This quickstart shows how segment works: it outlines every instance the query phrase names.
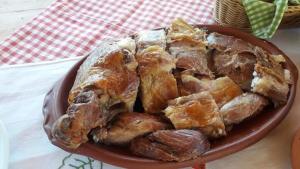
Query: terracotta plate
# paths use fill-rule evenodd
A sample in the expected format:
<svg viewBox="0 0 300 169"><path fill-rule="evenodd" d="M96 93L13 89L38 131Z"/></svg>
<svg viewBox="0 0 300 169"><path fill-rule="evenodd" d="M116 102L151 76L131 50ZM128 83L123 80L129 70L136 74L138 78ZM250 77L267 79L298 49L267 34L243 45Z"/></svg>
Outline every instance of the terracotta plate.
<svg viewBox="0 0 300 169"><path fill-rule="evenodd" d="M261 139L282 121L289 111L293 103L296 91L298 72L296 67L288 57L280 50L272 44L266 41L258 39L253 36L231 28L226 28L213 25L199 25L199 27L204 28L211 32L218 32L223 34L230 35L240 38L264 49L273 54L282 54L287 59L287 67L291 72L291 76L293 83L290 90L287 104L281 107L275 109L271 108L266 109L261 113L253 118L245 121L235 126L228 136L214 141L212 143L212 148L201 157L193 160L181 162L165 162L153 160L133 155L125 148L110 146L98 145L91 142L84 144L75 150L68 149L60 144L51 134L51 128L54 121L64 114L67 108L67 99L68 93L72 86L78 69L83 60L80 61L67 73L68 74L55 84L53 88L47 94L44 101L43 112L45 117L44 122L44 128L51 142L55 145L67 151L88 156L101 161L111 164L128 168L154 168L158 169L177 168L189 166L193 166L198 163L211 161L241 150Z"/></svg>
<svg viewBox="0 0 300 169"><path fill-rule="evenodd" d="M291 160L292 158L292 168L295 169L300 169L300 128L296 133L293 140L291 154L292 152L291 156L292 154Z"/></svg>

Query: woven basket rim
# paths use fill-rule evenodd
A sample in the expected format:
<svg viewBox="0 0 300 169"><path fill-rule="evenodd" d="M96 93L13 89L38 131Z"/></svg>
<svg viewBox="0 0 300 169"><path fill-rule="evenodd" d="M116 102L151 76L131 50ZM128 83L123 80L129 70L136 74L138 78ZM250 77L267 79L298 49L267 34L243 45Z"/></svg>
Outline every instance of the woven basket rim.
<svg viewBox="0 0 300 169"><path fill-rule="evenodd" d="M284 15L286 16L290 16L299 15L300 18L300 4L298 5L288 5L287 10L286 8L285 13ZM242 0L230 0L232 4L233 3L241 3L239 4L243 5L242 2ZM265 2L268 3L272 3L270 2Z"/></svg>
<svg viewBox="0 0 300 169"><path fill-rule="evenodd" d="M288 10L299 10L300 12L300 4L298 5L288 5L287 11ZM242 0L230 0L233 1L237 2L241 4L242 4ZM270 2L265 2L268 3L272 3Z"/></svg>
<svg viewBox="0 0 300 169"><path fill-rule="evenodd" d="M246 30L251 29L250 27L249 19L248 22L246 16L246 12L244 9L242 2L242 0L216 0L216 5L214 9L214 18L217 23L224 26L235 27L239 29ZM289 5L285 12L282 20L280 24L280 28L287 27L296 27L300 26L300 5ZM240 18L237 18L233 16L240 16ZM236 6L232 9L231 6ZM273 3L271 2L266 2L269 3Z"/></svg>

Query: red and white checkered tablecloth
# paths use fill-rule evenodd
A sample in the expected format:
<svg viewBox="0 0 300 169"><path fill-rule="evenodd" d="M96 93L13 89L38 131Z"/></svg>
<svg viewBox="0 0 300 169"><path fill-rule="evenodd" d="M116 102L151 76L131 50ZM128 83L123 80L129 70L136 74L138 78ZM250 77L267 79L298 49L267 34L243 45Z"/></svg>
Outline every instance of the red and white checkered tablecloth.
<svg viewBox="0 0 300 169"><path fill-rule="evenodd" d="M0 65L6 65L45 61L54 60L60 58L65 58L83 55L91 50L102 38L118 37L133 33L140 30L166 26L175 18L180 17L193 24L207 23L213 23L212 12L215 0L134 0L130 1L126 0L57 0L43 12L31 21L18 30L4 41L0 43Z"/></svg>

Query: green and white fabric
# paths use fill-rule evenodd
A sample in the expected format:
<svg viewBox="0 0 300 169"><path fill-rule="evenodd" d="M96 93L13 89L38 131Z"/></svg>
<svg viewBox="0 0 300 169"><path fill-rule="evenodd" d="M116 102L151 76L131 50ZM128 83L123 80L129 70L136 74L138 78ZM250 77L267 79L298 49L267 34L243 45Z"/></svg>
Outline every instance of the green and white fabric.
<svg viewBox="0 0 300 169"><path fill-rule="evenodd" d="M283 17L285 11L288 5L288 0L274 0L273 3L268 2L261 0L242 0L242 2L244 6L250 22L252 30L252 33L256 36L260 38L267 39L272 37L276 31Z"/></svg>
<svg viewBox="0 0 300 169"><path fill-rule="evenodd" d="M289 3L293 5L300 5L300 0L289 0Z"/></svg>

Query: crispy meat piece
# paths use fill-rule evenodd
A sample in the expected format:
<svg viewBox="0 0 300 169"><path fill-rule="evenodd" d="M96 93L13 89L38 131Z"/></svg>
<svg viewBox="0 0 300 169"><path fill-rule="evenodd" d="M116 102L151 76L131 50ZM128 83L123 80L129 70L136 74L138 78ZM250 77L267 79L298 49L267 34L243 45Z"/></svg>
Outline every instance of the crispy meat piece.
<svg viewBox="0 0 300 169"><path fill-rule="evenodd" d="M178 88L179 91L181 96L189 95L195 93L206 91L210 92L218 106L219 107L223 106L226 103L235 97L242 94L242 92L243 92L239 86L228 77L227 76L218 78L219 79L212 80L208 78L202 77L203 78L197 77L196 77L192 74L188 72L181 72L181 74L177 74L177 78ZM182 76L178 77L180 75Z"/></svg>
<svg viewBox="0 0 300 169"><path fill-rule="evenodd" d="M89 141L87 136L90 130L95 127L104 125L110 116L108 116L111 112L105 111L101 113L99 105L99 100L96 93L92 91L88 91L86 92L81 92L74 98L74 102L68 107L67 112L56 121L53 126L52 130L52 134L55 138L59 140L66 146L70 148L77 148L80 144Z"/></svg>
<svg viewBox="0 0 300 169"><path fill-rule="evenodd" d="M207 40L209 48L218 50L219 51L229 52L230 51L240 52L244 52L248 51L249 52L253 51L254 46L251 44L245 41L232 36L224 35L219 33L213 32L214 33L210 33L207 37Z"/></svg>
<svg viewBox="0 0 300 169"><path fill-rule="evenodd" d="M159 46L150 46L141 52L137 54L138 68L138 73L140 77L141 81L141 98L143 106L145 111L149 113L158 113L162 110L167 106L167 102L168 100L176 98L178 95L176 80L171 72L174 67L175 69L175 62L173 58Z"/></svg>
<svg viewBox="0 0 300 169"><path fill-rule="evenodd" d="M206 39L206 32L198 28L193 27L181 19L176 19L171 25L168 31L167 38L167 42L169 46L169 53L177 59L176 67L187 70L193 70L195 73L213 78L213 73L209 70L207 60L207 52L206 47L207 43L205 37Z"/></svg>
<svg viewBox="0 0 300 169"><path fill-rule="evenodd" d="M240 87L229 78L230 77L224 76L226 77L221 77L212 81L211 85L210 83L210 87L209 91L215 100L219 108L221 107L229 101L233 99L233 98L242 94L243 92Z"/></svg>
<svg viewBox="0 0 300 169"><path fill-rule="evenodd" d="M159 160L166 161L184 161L197 158L198 157L205 152L209 150L210 145L206 137L201 132L193 130L188 130L182 129L184 130L163 130L155 132L151 134L146 137L141 137L133 140L131 144L130 149L133 153L137 155Z"/></svg>
<svg viewBox="0 0 300 169"><path fill-rule="evenodd" d="M251 90L251 81L253 78L254 65L256 62L256 57L254 53L254 46L247 42L232 36L223 35L215 32L209 34L207 38L209 48L212 49L213 71L219 76L228 76L243 89L247 90Z"/></svg>
<svg viewBox="0 0 300 169"><path fill-rule="evenodd" d="M156 46L154 45L160 46L164 51L166 47L166 34L164 29L159 29L161 30L147 30L141 31L137 34L135 38L138 49L138 52L140 52L150 46Z"/></svg>
<svg viewBox="0 0 300 169"><path fill-rule="evenodd" d="M111 144L122 145L127 144L133 139L138 136L144 135L148 133L169 128L170 128L170 125L164 122L163 120L156 116L144 113L135 113L131 112L129 113L122 113L116 117L116 118L109 127L94 130L92 133L94 141L103 143L107 144Z"/></svg>
<svg viewBox="0 0 300 169"><path fill-rule="evenodd" d="M58 119L53 129L53 135L64 142L67 147L74 148L87 141L86 136L91 129L97 127L105 127L109 121L120 112L132 112L138 91L139 79L136 73L137 62L135 60L133 53L129 50L121 47L115 42L105 42L90 54L80 67L77 73L74 84L69 94L69 103L70 105L66 114ZM79 102L75 100L83 97L79 94L89 91L93 91L93 95L88 95L90 100L94 100L92 113L89 106L77 105ZM78 132L73 133L78 130Z"/></svg>
<svg viewBox="0 0 300 169"><path fill-rule="evenodd" d="M245 93L241 95L236 97L227 103L220 109L220 113L222 117L225 124L226 125L236 124L239 123L245 119L252 116L257 114L258 113L268 104L268 100L265 98L257 94L251 93Z"/></svg>
<svg viewBox="0 0 300 169"><path fill-rule="evenodd" d="M137 64L133 53L129 50L120 48L118 44L114 42L109 43L104 41L95 51L93 51L83 63L78 70L74 84L69 94L69 103L73 103L73 99L80 91L92 90L96 91L97 94L100 99L101 103L106 104L107 108L108 108L115 104L123 104L128 111L131 112L135 101L139 84L139 80L136 72Z"/></svg>
<svg viewBox="0 0 300 169"><path fill-rule="evenodd" d="M175 71L174 75L177 81L178 91L180 96L186 96L191 94L200 92L205 91L209 91L212 81L210 78L204 77L196 77L194 73L192 71L186 70L186 71L179 72L181 71Z"/></svg>
<svg viewBox="0 0 300 169"><path fill-rule="evenodd" d="M218 76L227 76L230 78L243 89L248 90L252 89L251 88L251 82L253 78L254 66L256 62L256 57L253 53L249 52L238 52L240 53L224 52L214 51L213 54L213 60L215 71Z"/></svg>
<svg viewBox="0 0 300 169"><path fill-rule="evenodd" d="M275 104L276 105L283 104L286 102L288 93L289 91L289 83L290 81L289 72L287 69L283 69L282 64L281 66L282 59L278 59L278 56L274 56L270 55L265 51L262 49L258 47L257 46L255 50L257 57L257 64L255 64L255 72L253 73L254 77L251 84L252 90L254 92L258 93L267 97L271 99Z"/></svg>
<svg viewBox="0 0 300 169"><path fill-rule="evenodd" d="M208 92L203 92L199 93L186 96L177 98L173 100L169 101L169 106L164 110L165 116L169 118L176 129L184 129L199 128L205 134L211 137L216 137L221 136L226 134L224 124L219 113L219 110L217 105L211 94Z"/></svg>

